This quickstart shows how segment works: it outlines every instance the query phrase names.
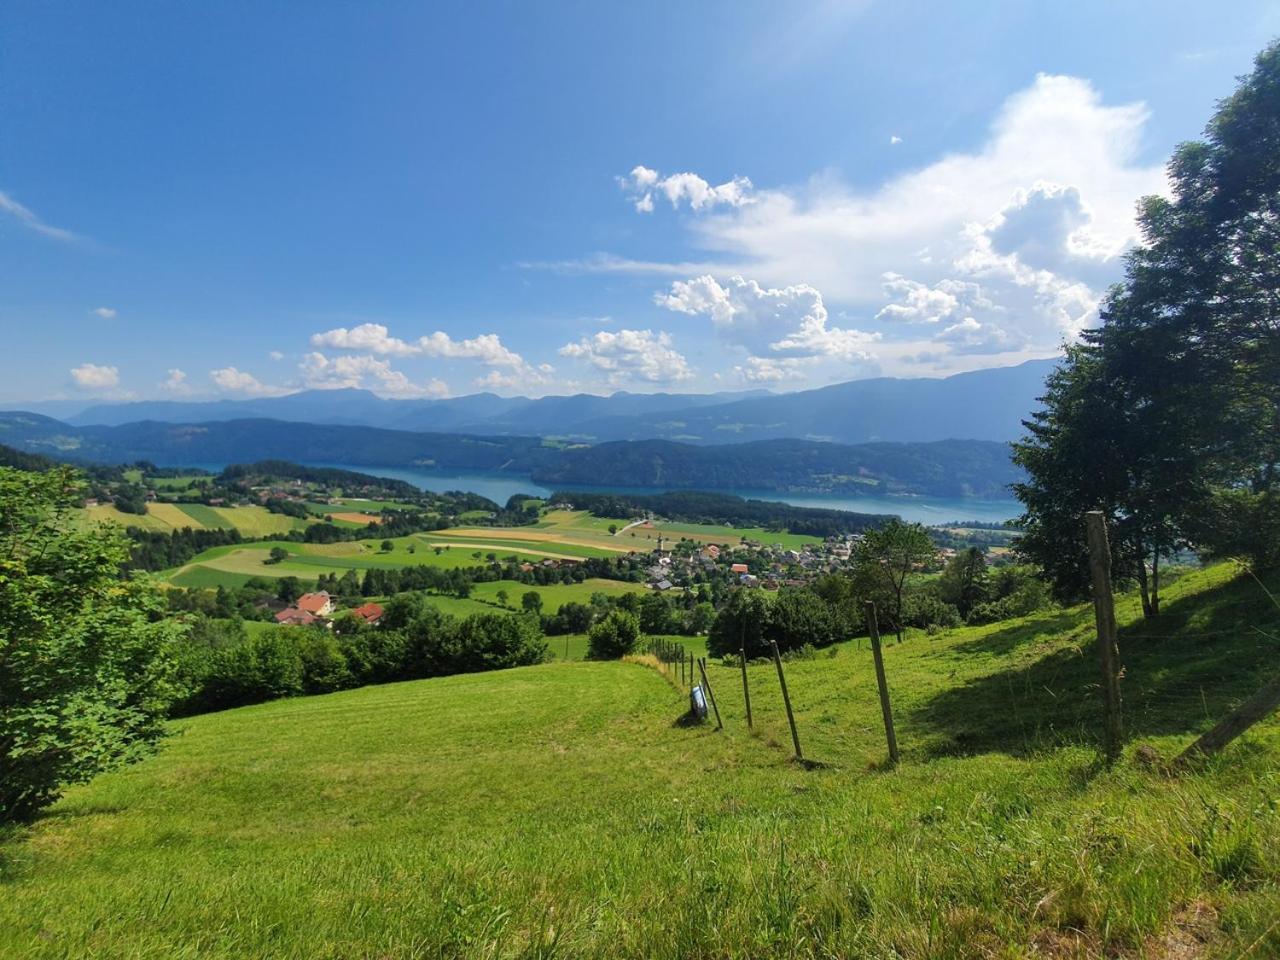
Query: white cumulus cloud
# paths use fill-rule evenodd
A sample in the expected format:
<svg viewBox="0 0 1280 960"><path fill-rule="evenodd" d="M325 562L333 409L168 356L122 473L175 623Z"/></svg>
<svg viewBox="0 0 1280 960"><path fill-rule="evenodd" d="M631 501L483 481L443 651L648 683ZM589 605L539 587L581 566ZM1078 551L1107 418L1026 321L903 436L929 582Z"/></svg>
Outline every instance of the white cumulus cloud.
<svg viewBox="0 0 1280 960"><path fill-rule="evenodd" d="M70 370L70 374L77 387L84 389L106 389L113 388L119 385L119 373L117 367L97 364L86 362Z"/></svg>
<svg viewBox="0 0 1280 960"><path fill-rule="evenodd" d="M669 291L655 294L655 303L667 309L689 315L709 317L717 331L728 341L744 348L754 356L785 354L800 357L820 357L844 361L865 361L871 357L866 348L880 338L878 334L832 326L820 291L804 283L778 288L761 286L757 281L734 276L722 283L709 274L686 281L675 281Z"/></svg>
<svg viewBox="0 0 1280 960"><path fill-rule="evenodd" d="M299 365L306 386L317 389L357 388L366 387L391 396L402 397L443 397L449 395L448 386L442 381L435 378L422 383L414 383L402 372L392 368L390 362L370 355L346 355L330 358L319 352L312 352L305 355Z"/></svg>
<svg viewBox="0 0 1280 960"><path fill-rule="evenodd" d="M101 306L91 312L101 319L108 320L115 319L118 314L117 309Z"/></svg>
<svg viewBox="0 0 1280 960"><path fill-rule="evenodd" d="M339 328L312 335L311 340L312 346L358 351L382 355L412 356L417 355L454 359L474 359L491 366L522 367L526 364L521 356L505 347L497 334L485 334L469 339L455 340L446 333L439 331L408 341L392 336L385 324L365 323L352 328Z"/></svg>
<svg viewBox="0 0 1280 960"><path fill-rule="evenodd" d="M279 395L289 392L287 388L266 384L260 381L256 377L233 366L210 370L209 377L219 389L231 393L239 393L251 396L270 396Z"/></svg>
<svg viewBox="0 0 1280 960"><path fill-rule="evenodd" d="M654 383L676 382L691 379L694 375L685 357L676 350L668 333L648 330L625 330L601 331L561 347L559 352L562 356L585 361L608 375L610 382L616 384L632 380Z"/></svg>
<svg viewBox="0 0 1280 960"><path fill-rule="evenodd" d="M887 337L877 351L882 357L904 358L925 352L952 356L952 369L972 368L973 349L1006 347L1004 362L1054 354L1062 341L1096 320L1096 305L1110 283L1122 276L1122 253L1138 239L1134 207L1139 197L1168 190L1164 167L1140 153L1148 112L1144 103L1110 104L1089 80L1041 74L1029 86L1010 95L992 119L986 138L973 149L947 154L869 189L853 186L828 173L796 188L738 188L721 200L705 192L696 193L705 215L685 221L693 254L668 263L628 259L607 253L572 263L574 270L678 275L679 262L715 261L699 274L753 277L764 290L813 289L844 315L867 318L851 325ZM660 301L673 309L706 314L722 326L750 328L755 317L730 311L714 289L681 289L678 284ZM643 166L621 181L636 202L662 200L666 178ZM751 335L754 356L771 356L773 344L819 344L834 339L815 335L829 323L801 335L775 335L762 350L759 336ZM855 337L835 337L833 346L852 353L860 349ZM687 187L672 185L676 202L695 206ZM971 319L983 329L978 335L966 321ZM952 328L948 339L937 339L944 328Z"/></svg>
<svg viewBox="0 0 1280 960"><path fill-rule="evenodd" d="M664 197L675 210L685 203L695 212L720 206L739 207L752 203L753 184L746 177L736 176L716 187L695 173L683 172L663 177L656 171L639 164L627 176L618 178L619 184L632 200L637 212L648 213L653 211L655 196Z"/></svg>
<svg viewBox="0 0 1280 960"><path fill-rule="evenodd" d="M193 390L187 380L187 374L179 368L172 368L167 371L167 376L161 387L165 392L176 395L187 395Z"/></svg>

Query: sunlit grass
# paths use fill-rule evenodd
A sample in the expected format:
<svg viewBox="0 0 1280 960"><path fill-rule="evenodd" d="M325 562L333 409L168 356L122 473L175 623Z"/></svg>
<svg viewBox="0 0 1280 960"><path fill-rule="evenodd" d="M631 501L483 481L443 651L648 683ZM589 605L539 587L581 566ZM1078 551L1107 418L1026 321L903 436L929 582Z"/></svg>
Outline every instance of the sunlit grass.
<svg viewBox="0 0 1280 960"><path fill-rule="evenodd" d="M648 666L578 662L368 688L183 720L159 757L70 791L46 818L0 845L0 955L16 957L415 957L419 956L810 957L1234 956L1259 937L1251 957L1276 956L1280 937L1263 933L1280 912L1280 722L1269 720L1203 769L1174 779L1131 759L1137 742L1170 756L1274 672L1275 646L1249 627L1275 632L1280 617L1251 584L1219 568L1187 577L1170 590L1163 624L1147 628L1122 601L1125 701L1132 741L1123 762L1109 772L1097 763L1098 702L1087 607L909 641L884 651L904 762L888 769L870 654L853 643L785 664L808 768L795 763L772 664L749 666L756 729L746 730L738 668L715 664L710 671L726 730L679 724L685 696ZM1209 946L1181 955L1165 948L1173 936Z"/></svg>

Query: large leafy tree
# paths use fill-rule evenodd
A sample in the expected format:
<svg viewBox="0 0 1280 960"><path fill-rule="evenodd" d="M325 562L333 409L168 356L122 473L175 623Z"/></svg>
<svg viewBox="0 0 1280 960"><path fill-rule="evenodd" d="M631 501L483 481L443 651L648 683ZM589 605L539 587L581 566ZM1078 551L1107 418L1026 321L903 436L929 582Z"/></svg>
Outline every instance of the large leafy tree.
<svg viewBox="0 0 1280 960"><path fill-rule="evenodd" d="M79 502L80 488L76 474L62 467L38 474L0 467L0 821L26 819L55 799L63 787L149 753L163 734L166 713L176 694L174 649L183 628L165 618L166 606L158 590L143 580L120 580L119 570L128 557L128 542L119 531L104 527L85 528L73 521L72 509Z"/></svg>
<svg viewBox="0 0 1280 960"><path fill-rule="evenodd" d="M1045 567L1060 598L1079 596L1086 586L1081 513L1092 508L1105 511L1113 523L1113 560L1120 572L1140 580L1147 615L1159 613L1159 560L1185 541L1209 552L1244 553L1261 566L1280 563L1280 545L1264 531L1280 529L1280 45L1271 45L1258 56L1254 70L1218 108L1202 139L1179 146L1168 166L1171 196L1144 198L1138 213L1144 242L1127 256L1125 280L1109 293L1101 312L1102 326L1086 334L1048 383L1043 409L1027 423L1028 435L1016 448L1015 458L1027 471L1028 481L1015 489L1026 508L1022 553Z"/></svg>
<svg viewBox="0 0 1280 960"><path fill-rule="evenodd" d="M904 612L909 576L934 558L936 549L925 528L920 523L907 523L894 519L882 527L866 533L857 550L853 576L856 591L865 598L875 601L879 624L894 630L901 643L905 622Z"/></svg>

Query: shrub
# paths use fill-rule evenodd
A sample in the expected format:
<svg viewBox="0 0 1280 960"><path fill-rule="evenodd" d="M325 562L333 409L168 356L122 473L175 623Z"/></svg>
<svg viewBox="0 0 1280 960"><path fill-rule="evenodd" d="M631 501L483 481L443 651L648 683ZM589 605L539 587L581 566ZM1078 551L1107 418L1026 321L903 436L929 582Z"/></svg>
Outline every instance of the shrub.
<svg viewBox="0 0 1280 960"><path fill-rule="evenodd" d="M57 798L63 787L148 754L164 733L164 718L176 694L176 650L184 628L165 616L167 604L159 591L145 580L120 581L118 572L130 554L124 533L105 526L79 530L72 517L83 490L77 473L60 467L39 474L0 467L0 687L0 821L26 819Z"/></svg>
<svg viewBox="0 0 1280 960"><path fill-rule="evenodd" d="M635 651L640 641L641 632L638 617L626 611L615 609L608 614L599 622L592 626L588 634L587 657L594 660L605 660L618 659Z"/></svg>
<svg viewBox="0 0 1280 960"><path fill-rule="evenodd" d="M351 686L354 681L347 659L337 639L327 630L316 628L294 631L298 637L298 650L302 668L302 684L304 692L311 694L331 692Z"/></svg>
<svg viewBox="0 0 1280 960"><path fill-rule="evenodd" d="M302 659L293 633L299 628L272 628L243 642L214 652L197 701L203 709L220 709L256 703L304 693Z"/></svg>

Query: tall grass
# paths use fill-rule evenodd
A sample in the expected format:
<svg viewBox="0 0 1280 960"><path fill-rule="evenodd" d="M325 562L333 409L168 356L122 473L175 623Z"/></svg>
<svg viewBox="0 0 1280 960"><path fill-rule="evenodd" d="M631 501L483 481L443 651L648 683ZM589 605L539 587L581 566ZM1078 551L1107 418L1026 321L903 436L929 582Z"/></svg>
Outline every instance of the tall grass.
<svg viewBox="0 0 1280 960"><path fill-rule="evenodd" d="M985 957L1235 956L1254 942L1251 957L1280 956L1280 932L1265 933L1280 910L1280 724L1272 719L1193 773L1174 779L1127 758L1109 771L1096 762L1097 692L1086 609L911 640L885 649L904 762L888 770L869 653L852 646L786 667L806 752L824 765L810 770L793 763L772 666L749 667L756 729L745 730L738 669L712 665L725 731L680 723L686 697L648 665L569 663L376 687L252 707L183 721L160 757L76 788L39 823L0 842L0 956L27 957ZM1167 617L1157 630L1137 623L1123 604L1126 705L1133 739L1169 756L1275 669L1275 652L1243 624L1275 628L1246 584L1215 568L1171 587Z"/></svg>

